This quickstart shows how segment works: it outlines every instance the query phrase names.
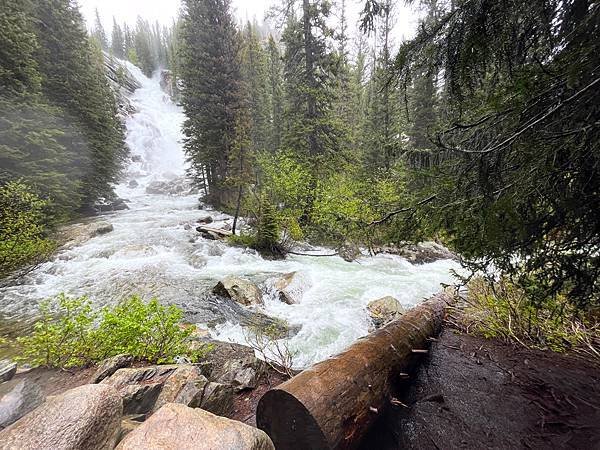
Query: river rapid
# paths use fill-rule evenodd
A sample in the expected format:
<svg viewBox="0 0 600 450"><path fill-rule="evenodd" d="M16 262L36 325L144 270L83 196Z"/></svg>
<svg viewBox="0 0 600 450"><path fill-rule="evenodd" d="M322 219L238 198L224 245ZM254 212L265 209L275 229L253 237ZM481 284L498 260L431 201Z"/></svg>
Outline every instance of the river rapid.
<svg viewBox="0 0 600 450"><path fill-rule="evenodd" d="M406 307L411 307L439 290L441 284L453 281L449 270L459 268L454 261L440 261L423 265L413 265L400 257L389 255L362 258L350 264L338 257L289 256L285 261L267 261L253 251L228 246L224 243L200 238L193 225L199 217L210 215L218 226L231 218L217 211L199 208L198 195L150 195L145 188L153 181L173 180L184 176L186 166L182 146L182 124L185 118L183 111L161 90L158 78L148 79L135 66L128 64L129 70L142 86L130 98L137 112L126 120L127 141L133 157L122 183L116 187L117 194L128 201L129 210L107 213L90 220L111 222L115 231L92 238L79 246L61 251L50 261L39 267L18 284L0 290L0 312L8 317L19 318L35 315L39 301L62 292L71 295L88 295L96 305L112 304L129 294L137 293L147 298L155 296L165 303L175 303L183 308L188 319L202 324L207 316L201 312L207 303L213 311L219 304L209 292L220 279L228 275L244 276L258 283L265 290L265 304L261 311L271 316L283 319L300 331L288 340L290 349L296 353L295 367L305 367L340 351L368 332L371 325L366 309L369 301L388 295L395 297ZM285 305L266 287L275 276L297 271L309 287L298 304ZM218 339L245 343L247 331L231 317L225 316L227 320L209 329L211 335ZM132 179L138 183L137 187L129 187Z"/></svg>

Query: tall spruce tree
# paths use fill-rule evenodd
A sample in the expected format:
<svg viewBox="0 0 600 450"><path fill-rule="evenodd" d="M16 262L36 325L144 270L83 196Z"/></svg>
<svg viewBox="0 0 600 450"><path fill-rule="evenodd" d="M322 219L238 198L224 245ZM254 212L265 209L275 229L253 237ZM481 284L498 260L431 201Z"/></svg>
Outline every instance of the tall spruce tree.
<svg viewBox="0 0 600 450"><path fill-rule="evenodd" d="M280 149L282 144L283 126L284 98L283 71L282 58L279 46L271 34L268 40L268 83L271 103L270 118L271 129L269 135L269 141L268 148L272 153Z"/></svg>
<svg viewBox="0 0 600 450"><path fill-rule="evenodd" d="M191 174L198 182L206 184L208 191L208 199L217 206L232 205L235 194L226 185L228 174L230 170L232 148L236 139L236 123L240 102L241 79L239 59L239 43L235 26L231 13L229 0L185 0L183 4L181 35L181 45L179 57L180 73L182 81L182 104L187 116L184 126L185 142L184 146L191 168Z"/></svg>
<svg viewBox="0 0 600 450"><path fill-rule="evenodd" d="M95 12L95 20L91 35L94 40L95 40L102 50L108 50L109 48L108 43L107 36L102 23L98 9L96 7Z"/></svg>
<svg viewBox="0 0 600 450"><path fill-rule="evenodd" d="M85 142L77 149L79 155L89 161L89 166L81 167L82 197L84 205L90 205L99 197L108 195L112 192L111 185L117 181L126 153L122 126L117 116L116 102L105 76L102 55L94 50L85 31L83 19L76 5L69 0L39 0L35 3L36 33L39 46L36 55L42 77L42 93L54 104L64 109L85 138Z"/></svg>
<svg viewBox="0 0 600 450"><path fill-rule="evenodd" d="M125 37L123 31L120 26L117 22L113 16L113 25L111 41L111 51L114 56L121 59L124 59L126 54L125 51Z"/></svg>

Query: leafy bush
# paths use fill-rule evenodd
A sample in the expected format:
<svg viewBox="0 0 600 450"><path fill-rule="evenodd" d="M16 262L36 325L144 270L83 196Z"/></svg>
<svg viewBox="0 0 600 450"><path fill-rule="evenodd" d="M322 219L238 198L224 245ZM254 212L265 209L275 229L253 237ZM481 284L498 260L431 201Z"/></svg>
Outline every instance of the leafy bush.
<svg viewBox="0 0 600 450"><path fill-rule="evenodd" d="M0 186L0 279L12 274L24 267L41 262L54 249L54 245L45 235L46 230L44 225L45 219L44 209L47 204L36 195L30 187L19 181L12 181Z"/></svg>
<svg viewBox="0 0 600 450"><path fill-rule="evenodd" d="M463 319L465 329L482 335L487 338L499 338L509 341L514 341L526 347L563 352L570 349L576 349L596 358L600 358L600 325L592 324L576 315L576 310L564 295L546 297L543 302L537 295L533 281L525 288L505 277L496 282L479 277L471 280L468 285L467 305Z"/></svg>
<svg viewBox="0 0 600 450"><path fill-rule="evenodd" d="M193 331L193 327L182 327L180 323L182 318L182 311L174 305L164 306L156 298L146 302L137 296L133 296L113 307L106 307L100 310L94 310L86 297L70 298L62 294L52 301L46 301L41 304L40 309L41 316L30 336L19 338L19 342L23 348L23 355L21 359L35 366L58 367L72 367L85 366L108 357L123 353L130 354L137 359L157 363L173 362L177 356L186 356L192 360L202 357L205 349L201 348L194 351L189 350L187 340Z"/></svg>

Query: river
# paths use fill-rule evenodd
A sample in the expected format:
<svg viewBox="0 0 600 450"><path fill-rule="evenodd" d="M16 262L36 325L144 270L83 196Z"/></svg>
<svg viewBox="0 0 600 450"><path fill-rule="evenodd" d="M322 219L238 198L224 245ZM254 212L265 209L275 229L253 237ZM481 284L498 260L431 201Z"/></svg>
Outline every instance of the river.
<svg viewBox="0 0 600 450"><path fill-rule="evenodd" d="M130 163L123 181L116 189L118 196L129 200L129 210L108 213L93 219L111 222L115 231L94 238L77 247L60 251L52 260L40 266L17 285L0 289L0 312L10 317L22 317L34 314L39 300L64 292L70 295L87 295L98 305L111 304L128 294L139 293L145 297L156 296L163 302L179 304L187 313L195 311L211 298L209 291L216 282L229 274L246 276L263 286L276 275L297 271L310 286L298 304L286 305L266 288L263 313L286 320L300 331L289 340L289 347L296 353L295 366L305 367L338 352L368 332L371 324L365 307L369 301L388 295L395 296L406 308L416 304L440 289L440 284L453 281L449 270L459 268L453 261L439 261L424 265L413 265L400 257L388 255L361 258L351 264L338 257L320 257L292 256L283 261L267 261L252 251L227 246L226 243L201 239L192 225L199 217L211 215L218 224L230 218L217 211L198 208L198 195L151 195L146 193L147 184L157 180L172 180L185 174L181 127L185 117L180 107L172 103L160 88L158 79L148 79L135 66L129 65L129 69L142 86L130 99L138 111L126 120L127 142L136 161ZM210 329L214 338L245 343L245 332L240 325L229 320ZM138 183L138 187L129 187L132 179Z"/></svg>

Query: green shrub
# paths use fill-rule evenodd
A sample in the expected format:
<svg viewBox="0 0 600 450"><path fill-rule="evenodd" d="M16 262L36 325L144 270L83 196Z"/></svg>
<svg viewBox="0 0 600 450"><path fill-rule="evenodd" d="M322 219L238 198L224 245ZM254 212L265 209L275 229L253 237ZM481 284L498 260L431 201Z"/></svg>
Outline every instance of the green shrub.
<svg viewBox="0 0 600 450"><path fill-rule="evenodd" d="M532 281L525 288L505 277L493 282L478 276L468 283L467 306L464 311L463 320L466 330L475 332L487 338L498 338L508 341L514 341L526 347L563 352L572 349L581 350L592 357L600 358L600 350L597 346L600 341L600 329L597 324L591 324L577 316L577 312L564 295L559 294L541 299Z"/></svg>
<svg viewBox="0 0 600 450"><path fill-rule="evenodd" d="M58 367L72 367L85 366L108 357L124 353L132 355L138 360L148 361L152 363L172 363L177 356L184 356L193 361L204 356L209 349L202 346L193 351L189 349L187 340L193 331L193 327L185 327L180 325L183 315L181 310L173 305L163 306L156 298L146 302L137 296L133 296L112 307L106 307L100 310L94 310L86 297L72 299L61 294L53 301L45 301L40 307L41 316L30 336L19 338L19 342L23 349L23 360L35 366Z"/></svg>
<svg viewBox="0 0 600 450"><path fill-rule="evenodd" d="M29 266L43 261L56 246L45 236L45 218L44 209L48 204L39 198L30 187L19 181L12 181L0 186L0 279L12 274L25 266Z"/></svg>

